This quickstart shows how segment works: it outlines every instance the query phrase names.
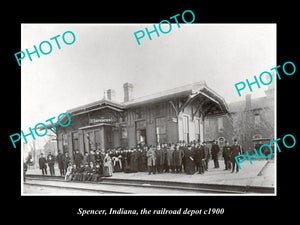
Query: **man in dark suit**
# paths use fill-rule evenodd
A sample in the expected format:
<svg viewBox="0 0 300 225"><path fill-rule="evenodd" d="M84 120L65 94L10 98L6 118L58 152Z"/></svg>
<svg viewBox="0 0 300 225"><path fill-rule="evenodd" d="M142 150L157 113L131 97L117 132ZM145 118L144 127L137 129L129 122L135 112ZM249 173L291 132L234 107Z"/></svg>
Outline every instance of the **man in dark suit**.
<svg viewBox="0 0 300 225"><path fill-rule="evenodd" d="M46 166L47 161L42 152L39 159L39 166L42 171L42 172L43 177L46 173L47 176L47 164Z"/></svg>
<svg viewBox="0 0 300 225"><path fill-rule="evenodd" d="M230 170L231 168L231 147L229 146L229 142L227 141L225 141L225 146L223 148L223 152L222 154L224 159L225 169L226 170Z"/></svg>
<svg viewBox="0 0 300 225"><path fill-rule="evenodd" d="M76 166L76 168L79 168L81 163L82 163L83 157L83 155L78 151L80 150L76 150L75 154L74 155L74 162Z"/></svg>
<svg viewBox="0 0 300 225"><path fill-rule="evenodd" d="M184 152L183 151L180 147L178 143L175 147L175 149L173 153L173 159L175 171L177 173L181 173L182 169L181 170L182 166L182 161L184 156Z"/></svg>
<svg viewBox="0 0 300 225"><path fill-rule="evenodd" d="M220 150L219 145L218 147L217 141L214 140L214 144L213 142L211 149L212 158L214 162L214 168L219 168L218 155L218 154Z"/></svg>
<svg viewBox="0 0 300 225"><path fill-rule="evenodd" d="M51 152L49 152L47 158L47 162L49 167L50 173L51 176L55 175L54 166L55 161L54 157Z"/></svg>
<svg viewBox="0 0 300 225"><path fill-rule="evenodd" d="M200 146L197 145L199 144L195 145L194 150L194 160L196 168L196 173L198 170L199 175L201 173L201 169L200 168L202 165L202 158L200 150Z"/></svg>
<svg viewBox="0 0 300 225"><path fill-rule="evenodd" d="M205 165L205 169L207 172L208 168L208 164L210 157L210 153L209 149L206 145L206 144L205 140L202 144L204 149L204 155L205 159L204 157Z"/></svg>
<svg viewBox="0 0 300 225"><path fill-rule="evenodd" d="M130 156L130 160L131 164L130 163L131 168L131 172L138 172L138 154L136 150L137 149L132 149L132 152Z"/></svg>
<svg viewBox="0 0 300 225"><path fill-rule="evenodd" d="M204 172L206 168L206 162L205 164L206 157L205 159L208 149L205 145L201 144L203 145L200 145L200 154L201 158L200 169L199 173L204 174Z"/></svg>
<svg viewBox="0 0 300 225"><path fill-rule="evenodd" d="M65 152L63 159L64 173L65 174L66 174L68 166L71 161L71 159L68 152Z"/></svg>
<svg viewBox="0 0 300 225"><path fill-rule="evenodd" d="M160 145L158 145L155 151L156 155L156 169L158 173L162 173L163 171L165 157L164 152L161 148Z"/></svg>
<svg viewBox="0 0 300 225"><path fill-rule="evenodd" d="M231 147L231 152L232 150L231 154L232 168L232 172L230 173L233 173L235 168L236 165L236 172L239 172L239 169L237 163L235 159L235 157L241 154L242 154L241 148L236 139L234 139L234 143Z"/></svg>
<svg viewBox="0 0 300 225"><path fill-rule="evenodd" d="M64 156L61 152L59 149L57 157L58 166L60 171L60 175L63 176L65 175L64 170L64 163L63 165L64 160Z"/></svg>

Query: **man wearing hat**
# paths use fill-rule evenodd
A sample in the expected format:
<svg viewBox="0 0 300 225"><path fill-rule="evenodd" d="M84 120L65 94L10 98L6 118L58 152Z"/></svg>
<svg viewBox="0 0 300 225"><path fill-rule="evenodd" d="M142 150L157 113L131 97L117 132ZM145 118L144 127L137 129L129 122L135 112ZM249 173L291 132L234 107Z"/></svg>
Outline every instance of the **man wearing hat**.
<svg viewBox="0 0 300 225"><path fill-rule="evenodd" d="M74 155L74 162L76 166L76 168L79 168L81 163L82 163L83 157L83 155L78 151L80 150L76 150L75 154Z"/></svg>
<svg viewBox="0 0 300 225"><path fill-rule="evenodd" d="M71 159L68 152L66 152L64 153L63 162L64 170L64 174L66 174L67 170L68 167L70 162L71 162Z"/></svg>
<svg viewBox="0 0 300 225"><path fill-rule="evenodd" d="M206 157L206 152L205 148L208 148L202 144L201 144L199 148L198 146L199 150L200 157L199 166L199 174L204 174L206 166L205 164L207 163L205 163Z"/></svg>
<svg viewBox="0 0 300 225"><path fill-rule="evenodd" d="M218 154L220 150L219 146L218 145L216 140L214 140L211 149L212 158L214 162L214 168L219 168L218 155Z"/></svg>
<svg viewBox="0 0 300 225"><path fill-rule="evenodd" d="M237 139L234 139L234 143L231 147L231 157L232 165L232 169L231 173L233 173L236 166L236 172L239 172L239 169L237 163L235 159L235 157L241 154L242 154L241 148L237 141Z"/></svg>
<svg viewBox="0 0 300 225"><path fill-rule="evenodd" d="M210 157L210 153L209 149L206 145L206 143L204 140L202 144L204 148L204 155L205 159L204 157L205 165L205 169L207 172L208 168L208 164Z"/></svg>
<svg viewBox="0 0 300 225"><path fill-rule="evenodd" d="M154 148L156 147L151 146L150 147L146 154L147 158L148 172L149 176L151 173L151 171L154 175L156 173L155 169L156 163L156 154Z"/></svg>
<svg viewBox="0 0 300 225"><path fill-rule="evenodd" d="M55 175L54 166L55 161L54 157L51 152L49 152L47 158L47 162L49 167L50 173L51 176Z"/></svg>
<svg viewBox="0 0 300 225"><path fill-rule="evenodd" d="M42 171L42 172L43 177L46 173L47 176L47 164L46 166L47 161L42 152L40 155L39 162L39 166Z"/></svg>
<svg viewBox="0 0 300 225"><path fill-rule="evenodd" d="M222 155L224 159L225 169L226 170L230 170L231 168L231 146L230 148L229 143L226 139L225 144L224 148L223 146L223 151Z"/></svg>
<svg viewBox="0 0 300 225"><path fill-rule="evenodd" d="M60 175L63 176L65 175L64 166L63 164L64 158L65 157L59 149L58 152L57 158L58 166L58 167L60 171Z"/></svg>

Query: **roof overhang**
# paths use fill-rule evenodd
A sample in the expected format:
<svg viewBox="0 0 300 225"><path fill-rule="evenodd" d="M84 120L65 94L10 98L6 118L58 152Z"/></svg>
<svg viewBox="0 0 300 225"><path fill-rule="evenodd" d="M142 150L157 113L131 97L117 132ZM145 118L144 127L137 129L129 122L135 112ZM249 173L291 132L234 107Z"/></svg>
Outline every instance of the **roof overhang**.
<svg viewBox="0 0 300 225"><path fill-rule="evenodd" d="M189 96L193 92L190 90L186 90L188 91L184 91L176 93L166 95L162 96L155 97L150 99L135 101L124 103L126 104L126 108L130 108L144 105L149 104L156 103L169 100L174 98L181 97Z"/></svg>
<svg viewBox="0 0 300 225"><path fill-rule="evenodd" d="M90 125L78 128L80 130L88 129L97 127L106 126L114 126L114 124L104 123L98 123L100 124Z"/></svg>
<svg viewBox="0 0 300 225"><path fill-rule="evenodd" d="M80 110L72 111L67 111L68 114L72 116L74 116L88 113L94 111L105 109L111 109L118 112L123 112L124 110L110 105L108 104L104 104L106 105L102 105L97 107L88 108L84 108Z"/></svg>
<svg viewBox="0 0 300 225"><path fill-rule="evenodd" d="M118 112L122 112L124 108L124 105L120 103L115 102L110 100L102 99L102 100L94 102L78 107L68 110L67 111L68 114L74 116L74 115L78 115L102 109L107 108L114 110Z"/></svg>
<svg viewBox="0 0 300 225"><path fill-rule="evenodd" d="M218 105L220 109L221 113L227 114L228 112L229 114L229 109L227 104L224 98L222 97L214 91L208 87L206 86L207 87L203 87L200 91L199 89L199 94L203 95L204 96L211 101Z"/></svg>
<svg viewBox="0 0 300 225"><path fill-rule="evenodd" d="M176 88L163 92L158 93L154 95L148 96L134 100L133 101L124 103L127 109L128 108L140 106L152 103L160 102L169 100L180 97L184 97L188 99L183 104L179 109L178 113L188 105L193 102L198 100L202 102L205 101L205 102L215 106L218 108L218 114L227 114L229 111L227 104L223 98L207 86L205 82L199 82L193 85L186 85L180 91L180 88Z"/></svg>

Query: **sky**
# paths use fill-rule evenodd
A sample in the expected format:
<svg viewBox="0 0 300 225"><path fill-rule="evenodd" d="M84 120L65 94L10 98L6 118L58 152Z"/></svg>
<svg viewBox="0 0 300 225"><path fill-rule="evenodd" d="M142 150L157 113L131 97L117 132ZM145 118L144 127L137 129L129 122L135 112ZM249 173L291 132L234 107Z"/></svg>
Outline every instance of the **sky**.
<svg viewBox="0 0 300 225"><path fill-rule="evenodd" d="M176 24L172 24L172 30L167 34L161 34L158 38L154 32L150 41L147 36L140 40L141 45L137 44L134 33L140 30L153 29L153 24L21 24L21 52L26 49L30 52L43 41L49 41L52 45L52 52L47 55L40 54L40 59L36 54L32 54L32 62L27 56L22 60L21 73L21 124L22 130L26 130L38 123L46 123L45 121L68 110L103 98L104 91L110 88L116 90L116 100L123 102L123 84L127 82L134 84L134 97L139 97L188 84L201 81L205 81L208 87L212 89L224 98L227 103L242 100L249 91L242 91L243 96L239 97L233 84L247 79L252 80L262 72L267 71L276 66L276 24L181 24L179 29ZM67 31L71 31L75 34L76 40L72 45L66 45L60 37ZM264 96L264 90L269 86L263 86L259 89L253 86L252 98ZM55 41L50 38L60 35L58 39L61 49L57 48ZM72 37L66 34L66 40L71 41ZM43 45L45 52L48 46ZM168 26L162 29L167 30Z"/></svg>

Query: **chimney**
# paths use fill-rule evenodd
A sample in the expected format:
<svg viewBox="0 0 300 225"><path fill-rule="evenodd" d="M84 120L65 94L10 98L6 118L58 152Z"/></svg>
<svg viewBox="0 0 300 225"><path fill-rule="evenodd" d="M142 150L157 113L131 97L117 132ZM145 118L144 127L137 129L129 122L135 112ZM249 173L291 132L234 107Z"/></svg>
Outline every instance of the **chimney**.
<svg viewBox="0 0 300 225"><path fill-rule="evenodd" d="M115 99L116 93L115 95L115 90L112 89L108 89L106 92L107 100L111 100L114 101Z"/></svg>
<svg viewBox="0 0 300 225"><path fill-rule="evenodd" d="M123 84L124 92L124 102L127 102L133 100L133 84L129 83L125 83Z"/></svg>
<svg viewBox="0 0 300 225"><path fill-rule="evenodd" d="M251 108L251 94L247 94L245 97L246 99L246 103L245 110L250 110Z"/></svg>

